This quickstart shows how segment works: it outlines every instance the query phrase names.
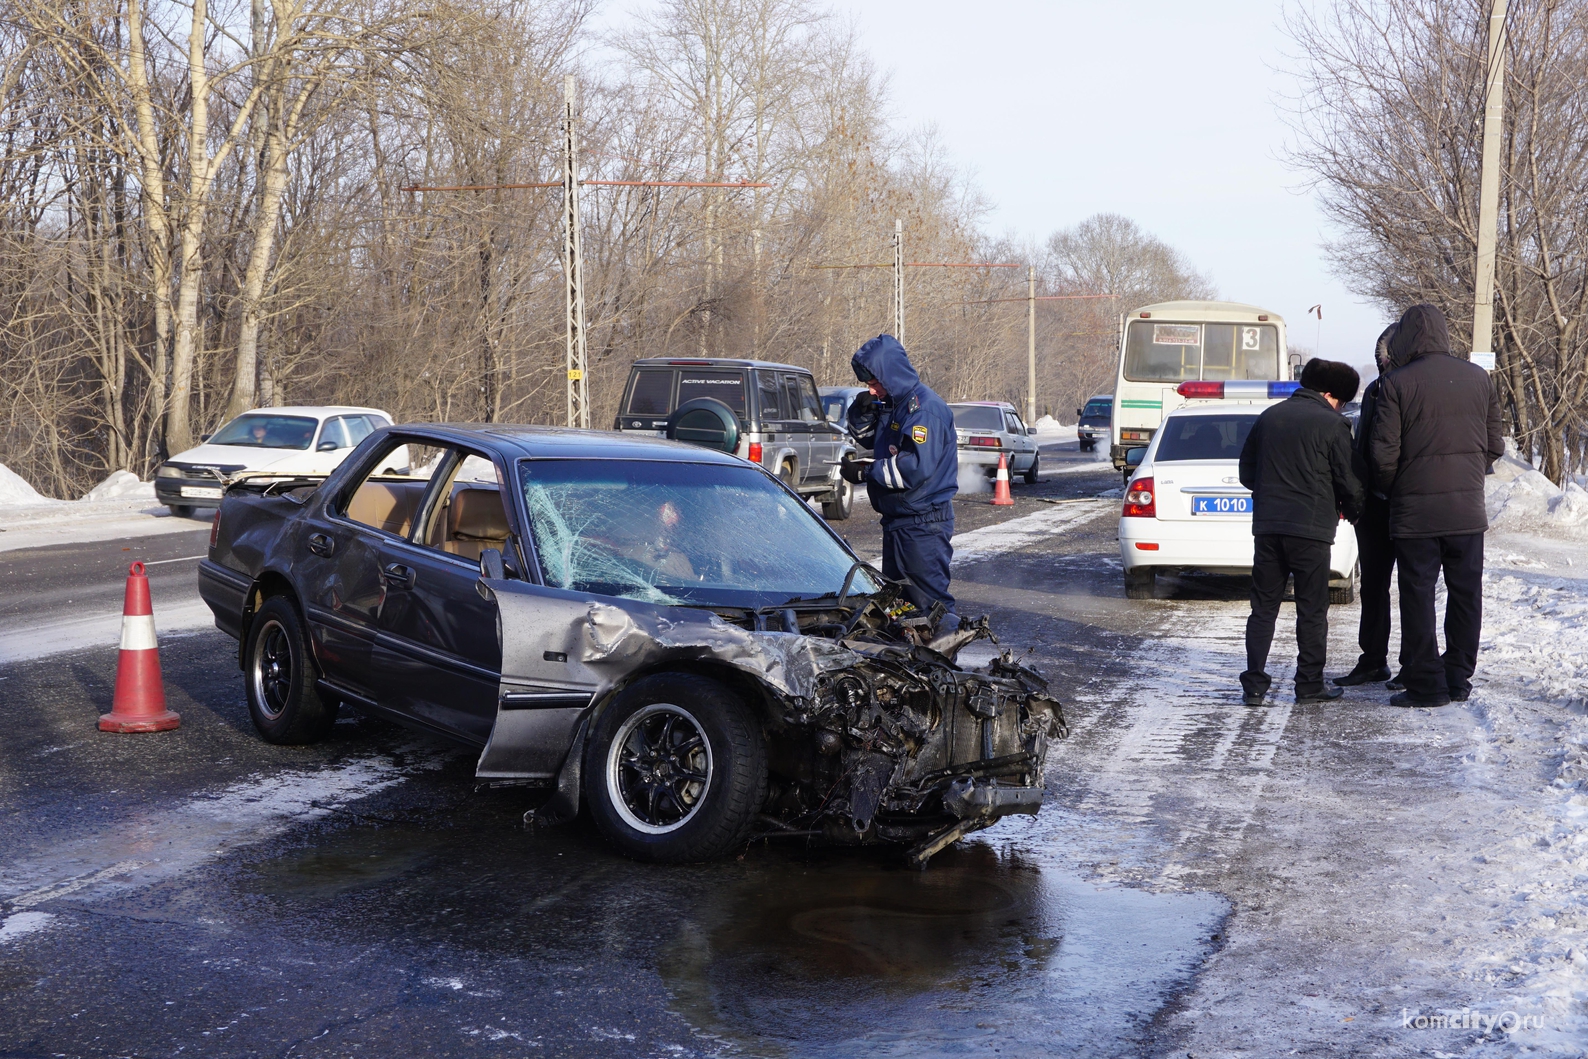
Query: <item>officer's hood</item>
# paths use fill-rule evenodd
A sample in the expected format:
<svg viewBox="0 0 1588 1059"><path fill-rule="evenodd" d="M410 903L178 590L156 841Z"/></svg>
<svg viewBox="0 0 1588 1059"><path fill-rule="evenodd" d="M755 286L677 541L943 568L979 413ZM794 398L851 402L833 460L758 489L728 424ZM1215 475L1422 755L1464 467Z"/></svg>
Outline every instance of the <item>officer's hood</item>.
<svg viewBox="0 0 1588 1059"><path fill-rule="evenodd" d="M901 343L892 335L882 334L862 345L852 359L852 364L880 381L891 399L898 400L909 395L920 385L920 379Z"/></svg>
<svg viewBox="0 0 1588 1059"><path fill-rule="evenodd" d="M1406 310L1389 342L1390 368L1399 368L1424 355L1435 353L1449 353L1450 347L1447 323L1443 314L1437 307L1429 304L1416 304Z"/></svg>

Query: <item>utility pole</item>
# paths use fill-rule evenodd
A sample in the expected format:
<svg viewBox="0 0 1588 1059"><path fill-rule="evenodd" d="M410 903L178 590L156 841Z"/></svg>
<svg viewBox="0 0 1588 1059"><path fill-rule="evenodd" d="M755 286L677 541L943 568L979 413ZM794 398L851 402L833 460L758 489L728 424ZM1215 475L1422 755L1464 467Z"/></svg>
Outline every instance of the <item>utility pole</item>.
<svg viewBox="0 0 1588 1059"><path fill-rule="evenodd" d="M1035 340L1035 309L1036 305L1035 284L1035 269L1033 265L1028 267L1028 389L1026 422L1034 425L1036 418L1036 363Z"/></svg>
<svg viewBox="0 0 1588 1059"><path fill-rule="evenodd" d="M587 373L587 357L579 202L579 183L576 154L575 77L570 74L565 77L563 205L563 267L565 279L567 426L586 429L590 427Z"/></svg>
<svg viewBox="0 0 1588 1059"><path fill-rule="evenodd" d="M1494 0L1489 21L1486 97L1482 149L1477 253L1475 264L1475 296L1471 360L1488 371L1494 370L1493 333L1493 298L1498 216L1499 156L1503 122L1507 0Z"/></svg>
<svg viewBox="0 0 1588 1059"><path fill-rule="evenodd" d="M903 251L902 220L896 219L893 240L894 259L893 268L894 273L893 282L894 336L902 346L905 342L903 294L904 290L903 279L905 263Z"/></svg>

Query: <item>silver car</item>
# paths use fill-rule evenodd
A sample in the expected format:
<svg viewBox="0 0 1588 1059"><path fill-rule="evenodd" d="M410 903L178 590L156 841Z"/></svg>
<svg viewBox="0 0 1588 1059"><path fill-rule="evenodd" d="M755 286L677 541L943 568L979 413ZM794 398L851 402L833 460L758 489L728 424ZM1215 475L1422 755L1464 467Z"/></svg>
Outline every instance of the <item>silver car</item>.
<svg viewBox="0 0 1588 1059"><path fill-rule="evenodd" d="M1025 424L1011 403L986 401L951 404L958 440L958 457L961 468L978 468L991 477L996 473L1000 455L1006 456L1011 477L1021 474L1028 485L1039 481L1039 455L1034 428Z"/></svg>

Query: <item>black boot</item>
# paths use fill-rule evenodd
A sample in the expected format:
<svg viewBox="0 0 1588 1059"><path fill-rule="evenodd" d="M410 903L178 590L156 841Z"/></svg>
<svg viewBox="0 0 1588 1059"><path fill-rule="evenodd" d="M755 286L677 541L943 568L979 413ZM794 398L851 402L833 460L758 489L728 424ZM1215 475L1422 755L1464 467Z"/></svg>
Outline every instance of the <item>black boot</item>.
<svg viewBox="0 0 1588 1059"><path fill-rule="evenodd" d="M1295 700L1297 705L1315 704L1333 701L1342 697L1344 692L1340 687L1324 687L1304 693L1298 690Z"/></svg>
<svg viewBox="0 0 1588 1059"><path fill-rule="evenodd" d="M1350 673L1338 678L1332 678L1332 683L1342 687L1355 686L1389 680L1391 676L1390 671L1386 665L1372 666L1364 666L1359 663Z"/></svg>

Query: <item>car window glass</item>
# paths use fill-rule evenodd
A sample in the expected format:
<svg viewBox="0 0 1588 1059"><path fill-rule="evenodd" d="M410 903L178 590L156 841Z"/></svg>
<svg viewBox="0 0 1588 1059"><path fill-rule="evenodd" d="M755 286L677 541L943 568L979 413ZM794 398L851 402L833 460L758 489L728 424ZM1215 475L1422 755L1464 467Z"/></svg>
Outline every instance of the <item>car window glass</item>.
<svg viewBox="0 0 1588 1059"><path fill-rule="evenodd" d="M333 445L334 449L344 449L350 447L352 443L349 438L346 417L335 417L326 421L321 431L319 440L316 446L317 450L324 450L328 444Z"/></svg>
<svg viewBox="0 0 1588 1059"><path fill-rule="evenodd" d="M743 416L745 412L744 377L741 371L702 368L686 368L680 371L678 391L678 405L695 398L708 397L721 401L734 411L736 415Z"/></svg>
<svg viewBox="0 0 1588 1059"><path fill-rule="evenodd" d="M987 431L999 431L1003 429L1002 417L999 408L983 405L950 405L954 418L955 426L961 429Z"/></svg>
<svg viewBox="0 0 1588 1059"><path fill-rule="evenodd" d="M674 373L670 370L652 370L646 369L636 373L627 413L638 415L668 415L671 411L672 384Z"/></svg>
<svg viewBox="0 0 1588 1059"><path fill-rule="evenodd" d="M350 444L357 445L375 429L379 426L386 425L374 417L361 415L344 417L343 421L348 432Z"/></svg>
<svg viewBox="0 0 1588 1059"><path fill-rule="evenodd" d="M1276 327L1269 325L1208 324L1204 326L1202 379L1209 380L1276 380L1280 377Z"/></svg>
<svg viewBox="0 0 1588 1059"><path fill-rule="evenodd" d="M1008 432L1018 434L1024 433L1024 429L1017 417L1011 413L1005 413L1005 427Z"/></svg>
<svg viewBox="0 0 1588 1059"><path fill-rule="evenodd" d="M483 456L455 449L458 458L442 464L452 468L435 487L436 500L430 504L424 532L417 535L419 544L476 563L483 550L489 548L506 551L509 532L499 479L494 463Z"/></svg>
<svg viewBox="0 0 1588 1059"><path fill-rule="evenodd" d="M1112 402L1091 401L1085 406L1084 415L1089 418L1111 416L1112 406Z"/></svg>
<svg viewBox="0 0 1588 1059"><path fill-rule="evenodd" d="M397 536L408 536L430 477L439 466L446 450L440 447L420 444L404 444L400 438L391 438L369 471L349 494L341 509L343 514L351 520Z"/></svg>
<svg viewBox="0 0 1588 1059"><path fill-rule="evenodd" d="M208 444L264 448L308 450L320 423L313 417L250 413L240 416L224 426L210 438Z"/></svg>
<svg viewBox="0 0 1588 1059"><path fill-rule="evenodd" d="M1256 419L1253 415L1170 416L1163 425L1155 460L1160 462L1206 460L1237 460Z"/></svg>
<svg viewBox="0 0 1588 1059"><path fill-rule="evenodd" d="M785 374L780 376L782 385L784 405L787 417L809 423L815 421L816 416L813 410L805 406L800 385L800 376Z"/></svg>
<svg viewBox="0 0 1588 1059"><path fill-rule="evenodd" d="M844 417L844 398L840 395L832 395L822 397L823 408L827 418L835 422L841 422Z"/></svg>
<svg viewBox="0 0 1588 1059"><path fill-rule="evenodd" d="M821 402L818 395L812 377L804 375L794 376L796 383L797 390L801 403L801 417L810 422L817 422L824 418Z"/></svg>
<svg viewBox="0 0 1588 1059"><path fill-rule="evenodd" d="M550 460L521 460L519 472L536 548L548 586L665 604L766 605L839 592L854 562L813 511L769 476L746 464L704 464L646 460ZM852 591L868 595L877 588L863 572L855 575Z"/></svg>
<svg viewBox="0 0 1588 1059"><path fill-rule="evenodd" d="M780 420L787 418L784 411L781 396L781 389L775 374L763 371L758 373L759 379L758 399L760 419L765 420Z"/></svg>

